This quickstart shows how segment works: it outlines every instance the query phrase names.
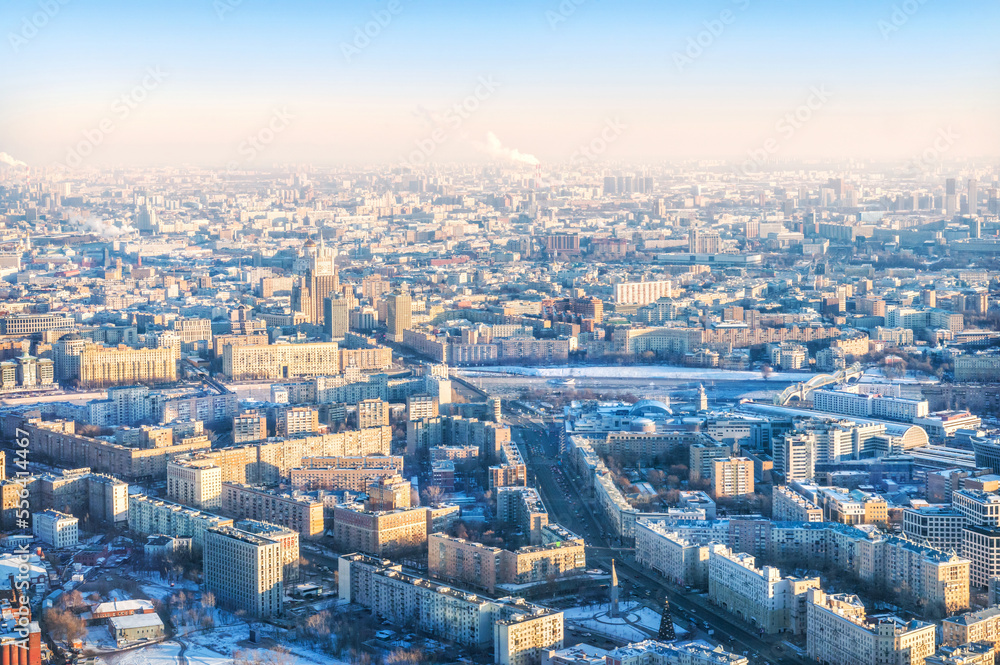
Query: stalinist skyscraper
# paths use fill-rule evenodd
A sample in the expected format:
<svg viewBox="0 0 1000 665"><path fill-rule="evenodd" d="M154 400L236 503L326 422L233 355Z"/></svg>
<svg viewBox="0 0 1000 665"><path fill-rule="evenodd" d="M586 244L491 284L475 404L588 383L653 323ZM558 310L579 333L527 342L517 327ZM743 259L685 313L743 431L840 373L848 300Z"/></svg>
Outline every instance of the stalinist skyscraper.
<svg viewBox="0 0 1000 665"><path fill-rule="evenodd" d="M299 258L293 263L293 271L303 276L293 288L292 299L293 310L307 314L309 323L324 325L324 300L332 292L339 292L340 288L338 271L335 263L336 250L326 248L321 232L319 245L310 238L305 244Z"/></svg>

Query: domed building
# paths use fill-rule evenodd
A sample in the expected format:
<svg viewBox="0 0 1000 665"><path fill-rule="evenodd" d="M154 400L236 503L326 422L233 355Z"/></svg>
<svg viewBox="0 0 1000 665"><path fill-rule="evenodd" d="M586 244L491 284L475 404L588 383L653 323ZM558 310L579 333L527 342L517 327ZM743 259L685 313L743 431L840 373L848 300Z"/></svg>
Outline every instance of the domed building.
<svg viewBox="0 0 1000 665"><path fill-rule="evenodd" d="M671 416L672 413L668 405L661 401L649 399L645 399L637 402L633 405L629 411L629 416L636 418L659 419Z"/></svg>

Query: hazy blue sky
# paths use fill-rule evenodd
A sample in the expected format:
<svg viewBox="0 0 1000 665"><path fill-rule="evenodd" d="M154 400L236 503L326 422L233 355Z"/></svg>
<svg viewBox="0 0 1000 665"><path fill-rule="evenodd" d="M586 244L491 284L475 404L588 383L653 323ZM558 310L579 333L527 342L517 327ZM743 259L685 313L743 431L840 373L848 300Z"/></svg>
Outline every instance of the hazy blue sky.
<svg viewBox="0 0 1000 665"><path fill-rule="evenodd" d="M12 0L0 7L5 42L0 47L0 149L39 167L63 161L89 134L89 163L249 163L260 165L289 160L322 163L396 161L413 154L419 140L437 161L482 159L488 131L505 144L547 162L563 161L599 136L610 119L625 125L600 157L610 160L668 160L695 157L745 159L748 152L770 144L776 157L913 158L928 149L942 130L952 132L947 157L995 155L1000 144L1000 54L995 35L1000 9L996 1L765 0L653 1L568 0L503 2L398 0L397 11L367 44L345 57L344 46L355 48L355 31L391 6L389 1L322 2L247 0L176 0L153 2L82 0ZM481 94L467 118L446 110L477 92ZM805 122L778 124L808 100L814 104ZM247 138L270 126L261 136L271 141L248 149ZM146 72L157 68L166 76L158 81ZM492 92L479 83L481 78L498 84ZM690 39L706 45L688 52ZM135 98L120 99L142 84ZM431 140L433 122L443 129Z"/></svg>

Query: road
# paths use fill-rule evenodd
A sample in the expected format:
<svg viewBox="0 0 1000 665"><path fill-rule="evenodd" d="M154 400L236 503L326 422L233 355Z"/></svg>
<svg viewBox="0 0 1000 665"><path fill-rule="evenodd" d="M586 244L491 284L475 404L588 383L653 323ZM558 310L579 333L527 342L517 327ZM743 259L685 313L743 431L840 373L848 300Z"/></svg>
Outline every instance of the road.
<svg viewBox="0 0 1000 665"><path fill-rule="evenodd" d="M657 605L664 596L669 597L675 618L688 618L703 629L706 624L715 630L714 640L722 642L731 652L739 653L748 652L752 663L786 665L798 665L805 662L774 638L762 638L749 627L712 605L700 594L686 592L666 583L662 578L643 569L636 564L630 550L611 545L585 491L581 493L582 479L574 479L559 463L558 437L550 435L547 426L536 419L513 415L509 420L513 436L525 454L529 483L538 489L550 514L550 518L581 536L590 544L587 549L587 561L609 570L613 557L619 578L626 588L633 587L641 600L647 591Z"/></svg>

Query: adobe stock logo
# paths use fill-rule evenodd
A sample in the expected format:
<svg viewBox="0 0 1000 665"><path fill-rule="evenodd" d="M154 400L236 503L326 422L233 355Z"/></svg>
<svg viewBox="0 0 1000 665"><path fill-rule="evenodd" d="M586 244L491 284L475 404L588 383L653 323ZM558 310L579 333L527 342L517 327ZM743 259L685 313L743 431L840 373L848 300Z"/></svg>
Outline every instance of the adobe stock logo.
<svg viewBox="0 0 1000 665"><path fill-rule="evenodd" d="M82 132L82 139L68 150L63 166L72 169L79 167L87 157L94 153L98 146L104 143L105 139L117 129L120 122L127 120L132 114L168 76L157 66L147 68L146 75L139 84L113 101L110 108L112 115L105 116L93 127Z"/></svg>
<svg viewBox="0 0 1000 665"><path fill-rule="evenodd" d="M411 169L426 163L442 144L449 140L451 131L457 130L500 88L500 84L491 76L480 76L476 87L472 93L439 114L429 114L432 125L430 133L423 138L414 141L415 149L405 156L400 156L399 160L402 165Z"/></svg>
<svg viewBox="0 0 1000 665"><path fill-rule="evenodd" d="M340 49L348 63L352 62L354 58L360 55L392 22L395 16L401 14L404 8L401 0L390 0L384 9L372 11L371 15L372 19L361 25L355 27L353 39L349 42L341 42Z"/></svg>
<svg viewBox="0 0 1000 665"><path fill-rule="evenodd" d="M618 117L606 119L604 126L594 137L591 141L580 146L571 156L570 160L572 164L578 166L584 163L594 161L606 153L609 147L616 142L628 128L627 124L623 123Z"/></svg>
<svg viewBox="0 0 1000 665"><path fill-rule="evenodd" d="M237 151L243 158L243 162L251 162L268 146L276 140L277 136L286 130L290 125L295 116L288 112L286 108L274 109L270 118L256 133L249 135L239 144ZM232 171L239 167L239 160L231 160L227 165L227 170Z"/></svg>
<svg viewBox="0 0 1000 665"><path fill-rule="evenodd" d="M917 14L922 7L929 0L904 0L902 3L893 5L891 13L887 19L881 19L877 22L877 26L884 40L888 41L893 33L897 32L909 22L910 18Z"/></svg>
<svg viewBox="0 0 1000 665"><path fill-rule="evenodd" d="M679 74L683 72L697 60L703 56L707 50L711 48L724 33L727 27L736 23L739 14L728 8L722 10L716 18L702 22L703 29L687 39L687 43L684 49L673 53L673 60ZM749 7L751 0L731 0L741 13Z"/></svg>
<svg viewBox="0 0 1000 665"><path fill-rule="evenodd" d="M779 152L784 142L792 139L809 121L813 119L814 115L828 103L833 94L824 85L810 87L810 93L805 102L784 115L774 124L774 130L780 137L768 137L759 148L748 151L748 158L742 165L740 170L744 176L748 176L757 171L767 162L769 158Z"/></svg>

